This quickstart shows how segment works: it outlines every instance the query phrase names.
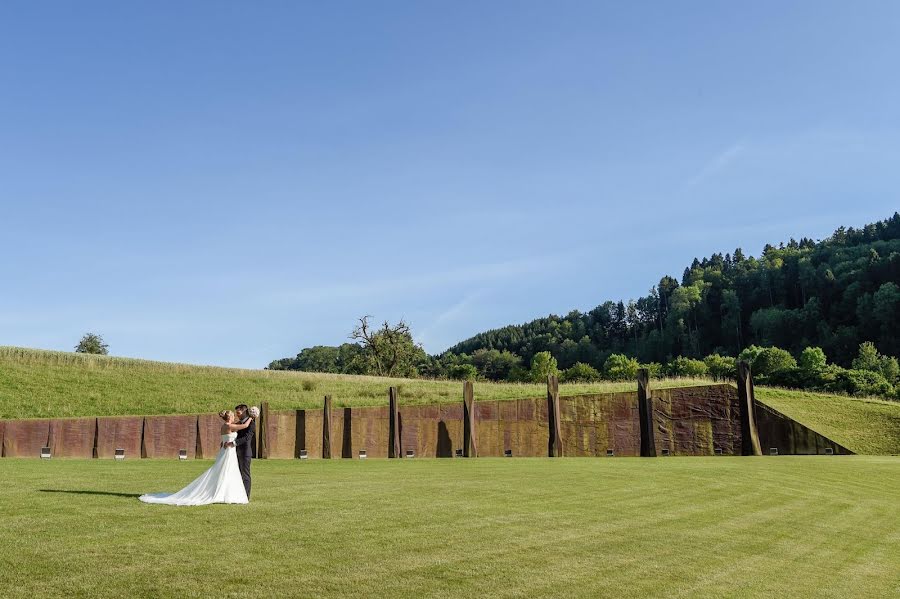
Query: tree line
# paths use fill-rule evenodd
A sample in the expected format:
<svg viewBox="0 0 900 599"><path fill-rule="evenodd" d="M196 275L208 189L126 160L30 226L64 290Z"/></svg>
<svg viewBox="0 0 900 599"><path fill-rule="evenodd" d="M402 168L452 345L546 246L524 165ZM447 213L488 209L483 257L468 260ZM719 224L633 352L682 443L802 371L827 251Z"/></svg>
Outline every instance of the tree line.
<svg viewBox="0 0 900 599"><path fill-rule="evenodd" d="M755 372L769 382L786 386L891 396L898 381L893 369L900 347L900 213L858 229L841 227L825 240L802 239L765 247L758 259L740 250L694 260L679 280L666 275L643 297L628 301L607 301L586 313L575 310L564 316L554 315L477 334L432 357L414 342L407 326L397 334L388 323L373 332L371 341L352 334L354 341L337 347L319 346L302 350L296 357L273 361L268 368L370 374L385 372L372 357L378 343L389 339L403 348L389 375L521 381L556 368L565 381L618 377L644 364L656 375L728 377L736 357L750 358ZM816 371L809 368L812 352L823 357L813 362L825 364ZM772 368L769 363L777 353L781 368Z"/></svg>

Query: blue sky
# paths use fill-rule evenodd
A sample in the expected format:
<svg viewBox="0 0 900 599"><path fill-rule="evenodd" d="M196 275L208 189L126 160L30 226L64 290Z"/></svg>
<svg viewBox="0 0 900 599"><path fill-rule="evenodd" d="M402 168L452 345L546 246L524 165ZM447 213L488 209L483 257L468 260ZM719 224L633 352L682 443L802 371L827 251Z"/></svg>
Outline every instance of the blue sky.
<svg viewBox="0 0 900 599"><path fill-rule="evenodd" d="M642 295L664 274L679 276L692 259L737 247L757 256L764 244L804 236L823 238L839 225L860 225L886 217L900 206L900 4L893 2L514 2L2 2L0 13L0 344L70 350L84 331L101 332L115 355L256 368L310 345L343 343L359 316L408 321L428 352L435 353L482 330Z"/></svg>

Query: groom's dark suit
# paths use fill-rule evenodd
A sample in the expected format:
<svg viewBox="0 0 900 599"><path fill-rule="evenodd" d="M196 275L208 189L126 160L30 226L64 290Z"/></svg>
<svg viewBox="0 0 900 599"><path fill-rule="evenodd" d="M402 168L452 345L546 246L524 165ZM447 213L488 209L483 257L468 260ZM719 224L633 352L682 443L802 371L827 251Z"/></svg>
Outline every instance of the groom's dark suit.
<svg viewBox="0 0 900 599"><path fill-rule="evenodd" d="M251 489L251 459L256 457L256 446L255 435L256 423L254 419L247 428L237 431L237 436L235 442L235 448L240 472L247 496L249 501ZM246 417L241 423L246 423Z"/></svg>

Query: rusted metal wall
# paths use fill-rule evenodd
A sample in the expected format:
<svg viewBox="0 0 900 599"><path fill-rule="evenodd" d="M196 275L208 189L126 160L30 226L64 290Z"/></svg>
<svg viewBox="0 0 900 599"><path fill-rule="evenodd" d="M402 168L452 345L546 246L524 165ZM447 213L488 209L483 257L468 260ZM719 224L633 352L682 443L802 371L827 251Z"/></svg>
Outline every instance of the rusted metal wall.
<svg viewBox="0 0 900 599"><path fill-rule="evenodd" d="M353 435L352 448L354 457L358 455L359 450L365 450L368 457L387 458L391 441L390 436L390 417L388 405L383 407L376 407L354 408L352 412L353 416L352 437Z"/></svg>
<svg viewBox="0 0 900 599"><path fill-rule="evenodd" d="M50 431L51 421L47 419L35 419L31 420L12 420L6 422L3 443L3 457L18 457L39 458L41 449L47 445L50 439Z"/></svg>
<svg viewBox="0 0 900 599"><path fill-rule="evenodd" d="M138 416L124 417L103 417L97 418L97 458L113 458L117 448L124 449L126 459L140 458L142 449L143 416Z"/></svg>
<svg viewBox="0 0 900 599"><path fill-rule="evenodd" d="M296 417L301 421L296 424L299 431L297 443L298 444L297 451L302 450L306 450L309 458L320 458L322 455L323 421L323 414L322 409L308 409L306 410L298 410Z"/></svg>
<svg viewBox="0 0 900 599"><path fill-rule="evenodd" d="M297 435L298 410L270 410L264 423L266 430L266 439L269 458L294 458L298 456L297 445Z"/></svg>
<svg viewBox="0 0 900 599"><path fill-rule="evenodd" d="M52 457L90 458L94 457L94 449L96 434L97 422L96 418L70 418L68 419L55 419L51 421L50 432L50 443Z"/></svg>
<svg viewBox="0 0 900 599"><path fill-rule="evenodd" d="M197 418L197 423L198 431L197 435L196 458L211 459L216 457L220 449L221 441L221 433L223 421L217 414L200 414Z"/></svg>
<svg viewBox="0 0 900 599"><path fill-rule="evenodd" d="M652 391L654 430L657 455L664 455L664 448L671 455L714 455L717 448L724 455L741 455L742 443L740 405L736 389L728 384L693 387L656 390Z"/></svg>
<svg viewBox="0 0 900 599"><path fill-rule="evenodd" d="M640 431L639 410L636 392L623 393L588 395L573 397L562 397L560 404L564 455L575 457L591 457L606 456L609 449L617 456L640 456Z"/></svg>
<svg viewBox="0 0 900 599"><path fill-rule="evenodd" d="M219 450L221 420L214 414L179 416L116 417L65 419L12 420L0 422L0 444L6 457L39 457L41 448L50 443L54 457L91 457L112 458L116 448L125 448L126 457L176 458L180 449L186 449L189 457L213 458ZM719 448L724 455L742 454L741 403L737 390L732 385L711 385L650 391L656 455L695 455L713 455ZM564 456L605 456L610 449L616 457L641 455L641 430L638 392L559 397L560 430ZM504 401L475 401L473 406L474 434L479 456L503 456L506 449L516 457L547 457L550 453L550 423L547 397ZM398 407L399 433L402 457L411 448L417 457L451 457L464 446L465 416L462 401L439 405ZM330 450L334 458L357 458L362 449L372 458L387 457L392 443L389 406L331 409ZM270 458L295 458L303 448L311 459L323 456L323 409L269 411L263 422ZM780 454L816 454L830 448L835 454L852 452L766 406L757 403L757 421L765 452L776 447Z"/></svg>
<svg viewBox="0 0 900 599"><path fill-rule="evenodd" d="M197 424L198 420L196 415L188 416L148 416L144 418L143 448L142 453L143 457L152 458L177 458L181 449L186 449L188 459L195 457L197 442Z"/></svg>
<svg viewBox="0 0 900 599"><path fill-rule="evenodd" d="M439 442L444 445L448 443L447 439L439 440L440 405L430 405L428 406L403 406L399 407L401 452L401 456L407 456L407 451L412 450L416 457L436 457Z"/></svg>
<svg viewBox="0 0 900 599"><path fill-rule="evenodd" d="M475 435L479 457L493 457L502 456L503 452L498 401L476 401L474 406L475 426Z"/></svg>
<svg viewBox="0 0 900 599"><path fill-rule="evenodd" d="M755 412L757 428L763 455L770 454L772 449L776 449L779 455L788 454L810 455L826 454L826 449L831 449L833 454L853 454L850 450L766 405L757 403Z"/></svg>

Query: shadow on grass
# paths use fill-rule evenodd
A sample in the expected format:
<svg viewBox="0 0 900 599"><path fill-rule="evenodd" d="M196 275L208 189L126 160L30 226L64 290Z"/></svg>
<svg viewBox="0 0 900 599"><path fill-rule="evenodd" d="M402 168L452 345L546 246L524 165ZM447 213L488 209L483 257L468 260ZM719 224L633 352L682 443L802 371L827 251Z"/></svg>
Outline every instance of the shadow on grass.
<svg viewBox="0 0 900 599"><path fill-rule="evenodd" d="M121 497L136 498L141 495L137 493L124 493L110 492L86 490L71 490L49 489L40 489L39 492L50 493L65 493L72 494L95 495L103 495Z"/></svg>

